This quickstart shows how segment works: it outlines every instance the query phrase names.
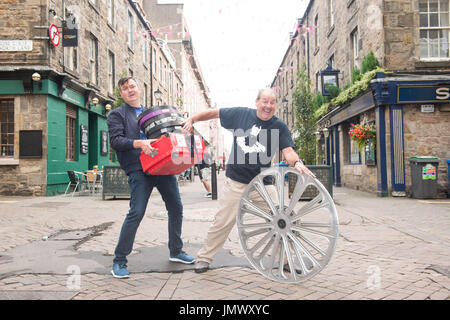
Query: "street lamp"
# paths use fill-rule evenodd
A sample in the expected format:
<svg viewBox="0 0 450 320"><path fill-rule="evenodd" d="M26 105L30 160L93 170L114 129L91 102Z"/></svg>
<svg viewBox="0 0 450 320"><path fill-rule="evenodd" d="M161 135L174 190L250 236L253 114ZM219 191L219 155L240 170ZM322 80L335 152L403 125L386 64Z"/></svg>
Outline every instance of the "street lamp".
<svg viewBox="0 0 450 320"><path fill-rule="evenodd" d="M159 106L161 101L162 101L162 93L159 89L159 87L154 93L155 98L157 102L157 106Z"/></svg>
<svg viewBox="0 0 450 320"><path fill-rule="evenodd" d="M327 139L329 136L329 130L326 128L324 128L323 131L325 139Z"/></svg>
<svg viewBox="0 0 450 320"><path fill-rule="evenodd" d="M320 71L322 87L322 95L325 96L330 96L330 93L326 87L333 86L339 87L339 82L338 75L340 72L340 70L335 70L332 68L331 61L329 61L325 70Z"/></svg>
<svg viewBox="0 0 450 320"><path fill-rule="evenodd" d="M315 135L318 141L319 139L320 141L321 135L321 134L318 130L317 132L316 130Z"/></svg>

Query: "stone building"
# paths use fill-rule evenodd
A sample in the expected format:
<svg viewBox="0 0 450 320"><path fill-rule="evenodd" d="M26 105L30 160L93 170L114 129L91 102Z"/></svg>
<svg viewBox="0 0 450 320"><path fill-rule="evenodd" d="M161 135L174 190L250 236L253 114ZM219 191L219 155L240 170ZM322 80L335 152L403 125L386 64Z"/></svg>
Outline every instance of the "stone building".
<svg viewBox="0 0 450 320"><path fill-rule="evenodd" d="M340 88L351 82L353 67L361 68L362 60L371 50L387 73L378 73L366 89L353 98L340 105L333 106L318 122L318 148L326 164L333 167L334 184L376 193L380 196L409 196L413 190L410 158L417 156L433 156L439 159L437 174L438 195L443 196L449 191L446 159L450 159L450 102L449 7L449 0L335 0L317 1L311 0L291 35L292 40L271 86L279 91L279 101L287 100L286 109L280 108L280 115L292 112L291 96L295 86L291 82L303 64L316 92L322 91L321 72L329 66L338 71L338 83ZM352 124L376 124L376 144L367 146L362 152L348 134Z"/></svg>
<svg viewBox="0 0 450 320"><path fill-rule="evenodd" d="M81 171L114 163L107 133L106 117L115 100L114 89L119 78L124 74L132 75L138 80L142 93L142 105L156 105L154 92L158 89L163 93L161 101L181 106L183 87L182 79L175 73L169 72L174 60L169 51L164 49L152 34L152 27L142 7L142 1L120 0L88 0L84 1L66 0L61 1L51 0L44 2L37 0L12 0L0 3L0 113L1 117L0 162L0 194L19 195L52 195L64 192L68 182L67 170ZM75 45L64 42L76 40ZM165 71L163 76L157 76L161 70Z"/></svg>
<svg viewBox="0 0 450 320"><path fill-rule="evenodd" d="M145 11L150 18L155 31L155 37L162 43L168 47L173 54L176 66L175 73L182 79L183 85L183 95L182 107L183 113L187 116L206 110L212 107L211 100L209 96L209 90L202 72L199 60L196 53L193 39L183 14L183 4L176 3L168 4L159 4L157 0L143 0L143 7ZM208 122L201 122L194 125L196 129L211 146L210 151L216 158L218 155L214 147L217 141L213 141L217 130L217 124L213 125L213 130Z"/></svg>

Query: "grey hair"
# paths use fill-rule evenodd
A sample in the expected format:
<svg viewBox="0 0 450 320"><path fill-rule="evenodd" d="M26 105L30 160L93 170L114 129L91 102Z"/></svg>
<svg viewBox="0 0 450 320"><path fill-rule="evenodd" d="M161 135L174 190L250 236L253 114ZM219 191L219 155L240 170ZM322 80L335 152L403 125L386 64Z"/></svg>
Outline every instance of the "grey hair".
<svg viewBox="0 0 450 320"><path fill-rule="evenodd" d="M267 92L274 95L276 98L276 94L275 91L271 88L263 88L258 91L257 100L259 100L261 96L262 93Z"/></svg>

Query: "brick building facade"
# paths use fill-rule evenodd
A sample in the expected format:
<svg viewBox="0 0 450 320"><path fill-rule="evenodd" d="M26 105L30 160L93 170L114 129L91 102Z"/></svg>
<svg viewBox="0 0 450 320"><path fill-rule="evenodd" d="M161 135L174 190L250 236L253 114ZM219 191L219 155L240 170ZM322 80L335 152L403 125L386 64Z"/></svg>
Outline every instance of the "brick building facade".
<svg viewBox="0 0 450 320"><path fill-rule="evenodd" d="M109 145L109 139L104 139L107 132L106 117L116 98L114 88L122 75L133 75L138 81L141 88L143 105L157 105L155 93L158 89L163 93L161 103L172 104L183 113L183 80L179 73L170 71L176 69L173 55L152 33L153 27L143 8L143 1L119 0L51 0L44 2L37 0L11 0L0 3L0 111L1 117L0 194L19 195L51 195L63 192L68 182L67 170L83 171L91 168L115 163ZM63 37L73 35L76 28L78 40L76 46L62 46ZM50 31L52 24L59 29L59 35ZM40 141L41 148L29 148Z"/></svg>

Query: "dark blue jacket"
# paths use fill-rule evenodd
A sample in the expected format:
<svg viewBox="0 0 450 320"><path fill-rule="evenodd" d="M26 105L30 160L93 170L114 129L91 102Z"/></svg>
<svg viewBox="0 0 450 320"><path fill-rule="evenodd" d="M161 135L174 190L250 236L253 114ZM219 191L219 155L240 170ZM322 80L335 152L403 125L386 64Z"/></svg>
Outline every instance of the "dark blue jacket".
<svg viewBox="0 0 450 320"><path fill-rule="evenodd" d="M110 112L107 121L109 131L110 145L116 152L121 168L128 174L135 171L142 171L142 168L139 157L142 150L133 148L133 140L141 140L140 129L137 122L135 108L134 108L126 104Z"/></svg>

